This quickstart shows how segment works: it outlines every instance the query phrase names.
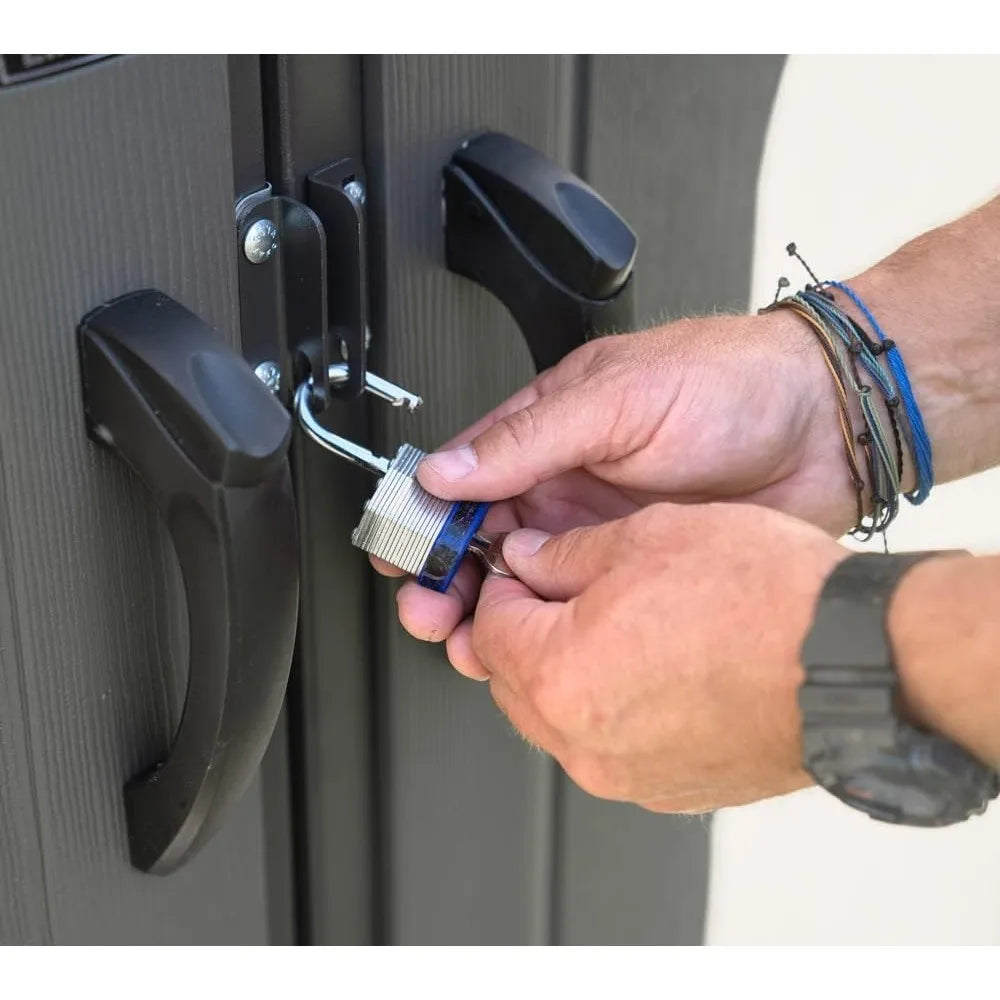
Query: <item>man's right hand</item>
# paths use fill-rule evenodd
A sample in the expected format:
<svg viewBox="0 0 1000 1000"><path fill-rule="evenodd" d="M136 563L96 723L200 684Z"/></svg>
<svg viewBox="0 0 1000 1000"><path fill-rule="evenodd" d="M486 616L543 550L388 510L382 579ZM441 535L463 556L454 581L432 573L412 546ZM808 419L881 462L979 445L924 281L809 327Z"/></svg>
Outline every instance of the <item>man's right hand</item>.
<svg viewBox="0 0 1000 1000"><path fill-rule="evenodd" d="M650 503L737 500L780 509L839 534L851 526L856 513L855 494L847 472L832 381L809 329L794 316L781 312L755 316L725 316L681 321L644 332L603 338L581 347L421 463L417 478L430 493L448 499L501 501L491 511L486 527L504 530L527 526L554 533L625 516ZM397 594L401 621L412 635L430 641L448 640L474 607L482 574L467 560L448 595L439 595L408 581ZM378 571L396 576L399 572L375 559Z"/></svg>
<svg viewBox="0 0 1000 1000"><path fill-rule="evenodd" d="M578 350L420 465L419 479L430 492L449 499L502 500L489 512L488 527L530 527L554 534L624 516L655 501L739 500L778 509L840 534L856 517L855 496L848 475L832 380L811 331L796 317L780 311L763 315L686 320L643 333L601 339ZM1000 200L999 196L959 220L918 237L849 282L900 347L932 443L935 482L943 483L1000 465L1000 286ZM408 581L398 592L400 620L415 637L447 641L451 662L468 676L485 676L473 664L470 614L476 604L482 574L466 559L449 594L437 594ZM915 617L952 643L955 632L918 602ZM914 484L912 462L907 463L904 492ZM925 705L910 706L937 727ZM976 598L992 591L976 584Z"/></svg>
<svg viewBox="0 0 1000 1000"><path fill-rule="evenodd" d="M417 478L428 492L446 499L513 500L519 521L554 531L623 514L650 503L739 500L779 509L838 533L849 528L856 514L855 495L847 472L832 383L812 334L797 317L780 312L756 316L731 316L686 320L638 333L599 339L581 347L421 463Z"/></svg>
<svg viewBox="0 0 1000 1000"><path fill-rule="evenodd" d="M430 456L419 469L420 482L432 493L448 499L514 500L504 515L525 526L556 532L626 514L638 506L661 500L684 502L739 499L790 513L839 534L856 518L856 498L847 472L833 383L813 334L800 318L779 310L769 314L685 320L642 333L598 340L582 347L458 437L447 451ZM1000 464L1000 282L996 281L1000 247L1000 200L999 196L959 220L918 237L849 282L899 346L932 443L935 482L944 483ZM906 461L904 491L915 485L912 462ZM838 296L839 304L860 319L846 298Z"/></svg>

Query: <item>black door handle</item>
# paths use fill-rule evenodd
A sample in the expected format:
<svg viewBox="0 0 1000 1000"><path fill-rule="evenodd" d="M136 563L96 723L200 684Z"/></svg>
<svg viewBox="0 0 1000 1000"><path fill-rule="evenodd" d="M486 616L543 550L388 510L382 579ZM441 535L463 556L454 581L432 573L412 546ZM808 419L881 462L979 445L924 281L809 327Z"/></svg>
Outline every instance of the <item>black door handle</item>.
<svg viewBox="0 0 1000 1000"><path fill-rule="evenodd" d="M290 416L254 375L247 363L198 317L159 291L140 291L101 306L84 318L78 331L87 429L94 440L114 450L150 489L169 528L183 575L190 630L189 680L181 722L168 755L124 787L132 863L141 870L163 875L175 869L204 842L249 782L267 746L282 703L292 656L298 608L298 562L294 505L287 455L291 432Z"/></svg>
<svg viewBox="0 0 1000 1000"><path fill-rule="evenodd" d="M637 237L621 216L586 183L536 150L504 134L487 132L474 138L455 151L444 171L445 246L447 267L484 285L505 304L521 328L538 371L550 366L595 334L629 330L634 322L632 273L638 245Z"/></svg>

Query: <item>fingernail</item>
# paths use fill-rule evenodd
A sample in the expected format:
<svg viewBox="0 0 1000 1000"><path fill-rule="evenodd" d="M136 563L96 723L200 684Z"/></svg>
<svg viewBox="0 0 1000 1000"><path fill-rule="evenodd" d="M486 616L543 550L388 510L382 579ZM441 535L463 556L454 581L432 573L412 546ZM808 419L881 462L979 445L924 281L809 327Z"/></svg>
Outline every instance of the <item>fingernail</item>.
<svg viewBox="0 0 1000 1000"><path fill-rule="evenodd" d="M476 453L470 445L463 445L456 449L432 453L423 460L440 476L450 482L460 480L476 469L478 463Z"/></svg>
<svg viewBox="0 0 1000 1000"><path fill-rule="evenodd" d="M504 540L503 547L504 555L508 557L530 557L537 553L541 546L552 537L549 533L535 529L520 529L513 532Z"/></svg>

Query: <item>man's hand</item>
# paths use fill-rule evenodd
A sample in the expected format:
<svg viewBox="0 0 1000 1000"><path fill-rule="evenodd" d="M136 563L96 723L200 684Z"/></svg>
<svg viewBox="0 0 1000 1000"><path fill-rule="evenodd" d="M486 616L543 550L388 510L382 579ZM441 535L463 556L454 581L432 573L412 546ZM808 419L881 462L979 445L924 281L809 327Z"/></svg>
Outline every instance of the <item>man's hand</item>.
<svg viewBox="0 0 1000 1000"><path fill-rule="evenodd" d="M634 802L658 811L699 812L792 791L810 783L801 766L800 724L795 694L802 678L799 654L826 576L848 552L819 529L765 508L732 504L686 506L659 504L612 522L551 537L534 530L516 532L507 538L503 553L521 581L491 576L484 582L472 629L449 639L450 658L463 673L488 677L495 700L526 739L552 754L583 789L600 797Z"/></svg>
<svg viewBox="0 0 1000 1000"><path fill-rule="evenodd" d="M503 530L527 526L553 532L623 517L651 503L739 499L787 511L838 533L848 529L855 517L855 499L844 456L832 381L807 326L788 313L759 316L731 316L682 321L646 332L599 339L577 350L421 464L417 476L428 492L447 499L510 500L493 508L487 527ZM415 638L443 641L472 613L482 574L467 560L448 595L439 595L409 582L397 594L401 622ZM390 575L398 572L375 559L376 568Z"/></svg>
<svg viewBox="0 0 1000 1000"><path fill-rule="evenodd" d="M854 490L848 479L832 381L811 333L799 318L782 313L687 320L642 333L598 340L576 351L422 464L418 478L429 492L449 499L514 500L495 509L490 527L506 529L520 525L556 532L621 516L655 501L742 500L788 512L838 534L850 527L856 515ZM932 441L936 482L943 483L1000 464L1000 283L995 279L1000 251L1000 197L961 219L917 238L850 282L900 347ZM441 596L406 583L399 592L400 618L417 638L443 640L472 609L480 579L472 565L463 568L451 593ZM912 462L906 462L904 490L913 484Z"/></svg>
<svg viewBox="0 0 1000 1000"><path fill-rule="evenodd" d="M659 809L696 811L784 792L808 782L799 765L798 711L799 648L824 578L845 550L798 518L840 534L856 517L831 378L805 324L786 312L688 320L639 334L602 339L579 349L420 465L419 479L429 492L451 499L497 500L486 527L502 530L524 527L563 534L528 557L524 534L511 535L504 553L523 582L487 578L473 622L482 575L467 559L448 594L439 595L407 582L397 594L401 621L416 638L446 641L451 662L466 675L490 680L494 696L529 739L550 750L585 789ZM947 482L1000 464L1000 284L996 280L1000 227L1000 197L958 221L924 235L850 282L901 348L932 441L936 481ZM996 669L1000 558L930 560L906 574L889 614L904 707L912 719L952 738L985 761L1000 762L1000 676Z"/></svg>
<svg viewBox="0 0 1000 1000"><path fill-rule="evenodd" d="M522 520L549 520L555 530L606 519L657 501L691 502L736 498L778 508L835 531L849 527L855 515L854 494L846 472L831 380L810 330L795 316L781 313L758 316L726 316L682 321L638 333L598 339L578 349L422 463L417 477L428 492L447 499L502 500L515 497ZM559 477L577 473L570 482Z"/></svg>

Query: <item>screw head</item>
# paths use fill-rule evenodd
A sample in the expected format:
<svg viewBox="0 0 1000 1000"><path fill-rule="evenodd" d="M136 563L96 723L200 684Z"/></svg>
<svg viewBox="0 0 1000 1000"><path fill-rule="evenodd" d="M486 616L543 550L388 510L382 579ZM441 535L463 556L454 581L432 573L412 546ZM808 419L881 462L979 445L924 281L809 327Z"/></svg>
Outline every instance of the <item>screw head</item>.
<svg viewBox="0 0 1000 1000"><path fill-rule="evenodd" d="M259 380L273 393L277 393L280 388L280 368L274 361L264 361L256 366L254 373Z"/></svg>
<svg viewBox="0 0 1000 1000"><path fill-rule="evenodd" d="M278 247L278 230L270 220L260 219L250 226L245 235L243 248L246 257L252 264L260 264L271 258Z"/></svg>
<svg viewBox="0 0 1000 1000"><path fill-rule="evenodd" d="M358 180L353 180L344 185L344 191L352 201L360 205L365 203L366 194L364 186Z"/></svg>

